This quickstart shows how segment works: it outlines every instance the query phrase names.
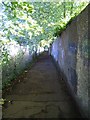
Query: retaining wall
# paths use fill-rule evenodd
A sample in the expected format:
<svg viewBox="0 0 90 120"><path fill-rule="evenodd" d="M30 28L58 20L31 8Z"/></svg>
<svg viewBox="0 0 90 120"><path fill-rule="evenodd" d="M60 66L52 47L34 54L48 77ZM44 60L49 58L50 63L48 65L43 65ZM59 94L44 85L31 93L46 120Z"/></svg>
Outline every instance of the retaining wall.
<svg viewBox="0 0 90 120"><path fill-rule="evenodd" d="M89 117L89 106L88 102L89 98L89 90L88 86L90 86L88 80L89 75L89 71L88 71L90 67L89 64L88 51L90 54L90 46L88 43L89 40L88 35L88 23L90 19L90 17L88 17L90 7L90 3L85 9L85 10L80 13L71 23L67 28L61 35L61 36L56 39L52 45L51 54L55 60L59 67L61 71L61 72L66 78L67 85L68 85L72 94L72 95L76 101L81 113L82 113L83 117Z"/></svg>

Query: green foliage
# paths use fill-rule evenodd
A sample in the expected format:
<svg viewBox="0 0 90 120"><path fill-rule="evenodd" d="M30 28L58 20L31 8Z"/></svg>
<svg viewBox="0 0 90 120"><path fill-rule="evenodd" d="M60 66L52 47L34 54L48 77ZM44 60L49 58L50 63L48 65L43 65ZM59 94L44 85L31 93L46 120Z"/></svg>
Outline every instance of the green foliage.
<svg viewBox="0 0 90 120"><path fill-rule="evenodd" d="M19 72L22 71L24 65L20 64L23 59L24 53L21 48L19 51L16 51L16 49L21 47L25 48L28 44L29 46L29 50L31 54L35 52L39 46L45 48L46 50L50 43L52 43L55 38L61 35L61 34L71 22L74 18L76 16L85 8L88 3L86 2L74 2L76 1L69 2L69 0L64 0L67 2L2 2L2 5L0 5L2 7L1 12L2 16L0 19L0 32L1 30L0 39L0 46L2 53L1 58L2 58L0 65L2 65L4 73L4 76L6 76L6 78L2 78L6 80L4 81L3 79L3 88L6 86L11 85L11 77L16 78L17 73L21 73ZM13 52L12 48L16 53L13 57L9 54ZM35 53L33 57L34 59L36 58ZM12 47L9 46L13 46L13 49ZM83 49L86 50L86 48ZM21 1L23 0L19 0ZM15 49L14 47L15 45Z"/></svg>
<svg viewBox="0 0 90 120"><path fill-rule="evenodd" d="M65 20L66 19L64 18L65 22L61 21L61 23L57 26L53 35L56 37L59 37L62 33L67 27L67 26L71 24L71 23L76 17L76 15L77 17L79 13L85 8L88 3L82 2L81 2L79 6L75 3L74 2L70 2L66 3L65 9L67 10L63 12L66 12L64 15L65 18L65 14L66 15L68 15L68 12L70 12L69 15L69 19L67 19ZM76 11L71 11L74 10ZM67 8L67 6L68 6L68 7ZM70 8L70 6L71 6L71 7ZM68 11L68 10L69 10L69 11Z"/></svg>
<svg viewBox="0 0 90 120"><path fill-rule="evenodd" d="M0 42L0 43L2 47L2 51L0 64L4 63L8 63L10 56L9 58L9 53L7 49L7 43L5 42Z"/></svg>
<svg viewBox="0 0 90 120"><path fill-rule="evenodd" d="M54 35L55 37L59 37L66 28L65 26L61 27L62 26L57 26L59 27L56 27Z"/></svg>
<svg viewBox="0 0 90 120"><path fill-rule="evenodd" d="M64 2L2 2L2 20L0 20L1 24L1 29L0 27L1 33L0 38L1 36L1 41L3 41L3 45L2 53L3 61L7 61L8 63L9 58L10 58L8 50L6 47L6 41L10 42L12 41L16 41L19 45L23 45L24 46L29 45L30 47L30 51L33 51L34 48L37 48L41 41L46 41L50 44L54 39L54 37L58 37L62 32L62 31L66 29L67 25L67 23L69 24L73 17L77 15L85 8L88 3L86 2L74 2L76 1L69 2L69 0L65 0L66 2L62 3Z"/></svg>

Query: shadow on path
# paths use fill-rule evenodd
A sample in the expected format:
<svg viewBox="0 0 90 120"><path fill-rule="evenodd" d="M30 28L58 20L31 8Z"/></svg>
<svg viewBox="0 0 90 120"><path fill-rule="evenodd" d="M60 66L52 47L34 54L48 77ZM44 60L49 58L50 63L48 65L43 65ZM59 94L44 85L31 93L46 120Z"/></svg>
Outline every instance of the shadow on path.
<svg viewBox="0 0 90 120"><path fill-rule="evenodd" d="M20 82L21 83L16 84L10 92L9 91L7 95L5 95L5 98L7 101L4 106L3 109L3 118L80 118L80 116L76 107L73 102L71 97L68 93L67 88L63 80L59 78L57 71L53 63L52 62L51 57L44 53L38 59L36 63L32 68L33 69L27 69L29 70L25 72L27 73L19 80Z"/></svg>

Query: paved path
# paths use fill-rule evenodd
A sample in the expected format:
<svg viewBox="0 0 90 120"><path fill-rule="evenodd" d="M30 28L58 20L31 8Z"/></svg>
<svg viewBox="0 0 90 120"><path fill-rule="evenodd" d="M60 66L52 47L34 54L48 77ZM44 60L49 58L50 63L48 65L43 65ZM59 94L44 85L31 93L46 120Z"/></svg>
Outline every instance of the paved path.
<svg viewBox="0 0 90 120"><path fill-rule="evenodd" d="M5 108L3 108L3 117L6 118L76 118L80 117L75 106L74 107L74 103L71 98L67 91L67 90L66 86L63 80L59 78L55 67L53 64L51 59L50 56L45 55L41 57L40 57L37 63L30 70L26 71L25 70L26 74L20 79L20 83L18 83L8 95L5 96L6 100L12 102L7 102Z"/></svg>

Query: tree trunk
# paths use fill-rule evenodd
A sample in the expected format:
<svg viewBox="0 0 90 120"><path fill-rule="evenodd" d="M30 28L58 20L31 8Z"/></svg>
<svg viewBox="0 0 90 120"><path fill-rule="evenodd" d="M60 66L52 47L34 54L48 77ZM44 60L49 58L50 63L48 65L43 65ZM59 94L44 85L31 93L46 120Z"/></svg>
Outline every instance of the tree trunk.
<svg viewBox="0 0 90 120"><path fill-rule="evenodd" d="M64 0L63 4L64 14L63 13L65 19L66 16L66 11L65 2L66 4L65 0Z"/></svg>

